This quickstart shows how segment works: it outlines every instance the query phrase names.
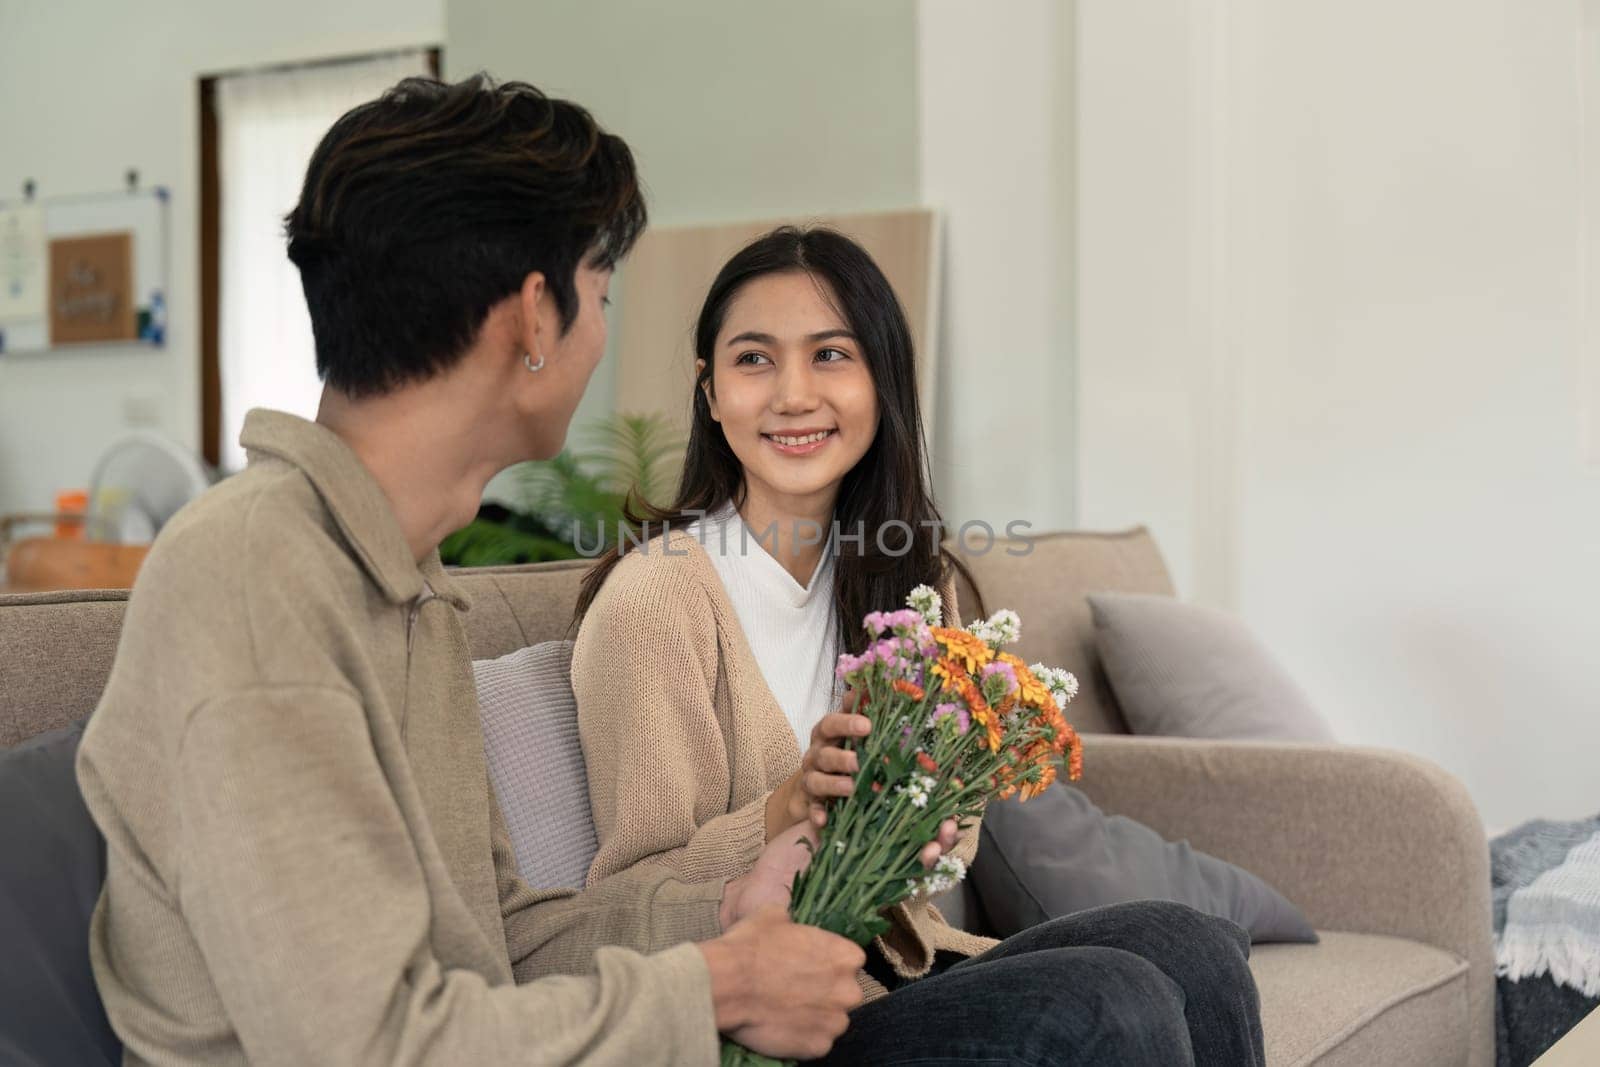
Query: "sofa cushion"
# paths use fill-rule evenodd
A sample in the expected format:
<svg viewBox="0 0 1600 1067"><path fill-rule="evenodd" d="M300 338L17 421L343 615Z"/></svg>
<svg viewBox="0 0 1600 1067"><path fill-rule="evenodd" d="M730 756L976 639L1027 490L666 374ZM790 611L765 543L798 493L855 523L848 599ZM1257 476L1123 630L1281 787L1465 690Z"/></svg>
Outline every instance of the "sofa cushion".
<svg viewBox="0 0 1600 1067"><path fill-rule="evenodd" d="M1125 719L1132 733L1219 739L1327 742L1335 740L1330 727L1300 688L1241 620L1221 611L1160 596L1101 592L1088 596L1100 656Z"/></svg>
<svg viewBox="0 0 1600 1067"><path fill-rule="evenodd" d="M590 559L512 566L459 569L452 572L460 588L470 597L472 606L463 619L473 657L479 660L492 659L538 643L575 637L571 625L582 578L594 563Z"/></svg>
<svg viewBox="0 0 1600 1067"><path fill-rule="evenodd" d="M536 889L582 887L598 846L590 805L585 765L579 736L576 704L570 681L571 641L545 642L492 659L473 662L490 778L508 828L523 880Z"/></svg>
<svg viewBox="0 0 1600 1067"><path fill-rule="evenodd" d="M80 796L73 765L84 727L81 722L37 737L0 754L0 857L0 938L6 961L0 968L0 1063L26 1065L121 1063L120 1047L106 1017L95 986L88 956L88 928L104 877L104 844Z"/></svg>
<svg viewBox="0 0 1600 1067"><path fill-rule="evenodd" d="M1404 1064L1410 1067L1466 1064L1473 1026L1468 1010L1467 963L1449 952L1406 939L1357 933L1322 931L1320 945L1264 945L1253 949L1250 964L1260 993L1267 1062L1277 1067L1315 1063L1320 1067L1368 1067L1373 1064Z"/></svg>
<svg viewBox="0 0 1600 1067"><path fill-rule="evenodd" d="M1190 847L1187 842L1170 842L1132 818L1105 815L1082 792L1059 782L1026 803L1015 799L993 802L985 810L980 847L971 872L984 916L998 937L1006 937L1050 919L1101 905L1144 899L1170 900L1236 922L1250 933L1252 942L1316 940L1316 935L1302 914L1271 886L1245 870Z"/></svg>
<svg viewBox="0 0 1600 1067"><path fill-rule="evenodd" d="M1173 588L1162 557L1149 531L1142 527L1115 533L1075 532L1041 534L1028 539L998 540L989 546L979 528L953 539L948 545L970 570L978 588L959 578L957 588L963 622L1004 607L1019 612L1023 623L1021 639L1011 650L1028 662L1041 662L1073 671L1082 687L1067 716L1080 733L1128 733L1099 658L1086 594L1104 591L1173 595Z"/></svg>

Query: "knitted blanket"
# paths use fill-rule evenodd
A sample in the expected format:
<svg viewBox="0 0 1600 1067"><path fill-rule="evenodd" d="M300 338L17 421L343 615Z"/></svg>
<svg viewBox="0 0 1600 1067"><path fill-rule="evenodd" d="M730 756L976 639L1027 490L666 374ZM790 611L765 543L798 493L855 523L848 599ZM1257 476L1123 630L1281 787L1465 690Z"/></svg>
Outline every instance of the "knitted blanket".
<svg viewBox="0 0 1600 1067"><path fill-rule="evenodd" d="M1600 996L1600 816L1574 822L1532 821L1491 842L1492 875L1497 973L1513 980L1549 974L1556 983L1574 988L1588 997Z"/></svg>
<svg viewBox="0 0 1600 1067"><path fill-rule="evenodd" d="M1497 974L1497 1067L1526 1067L1600 1003L1600 818L1572 822L1534 821L1490 841Z"/></svg>

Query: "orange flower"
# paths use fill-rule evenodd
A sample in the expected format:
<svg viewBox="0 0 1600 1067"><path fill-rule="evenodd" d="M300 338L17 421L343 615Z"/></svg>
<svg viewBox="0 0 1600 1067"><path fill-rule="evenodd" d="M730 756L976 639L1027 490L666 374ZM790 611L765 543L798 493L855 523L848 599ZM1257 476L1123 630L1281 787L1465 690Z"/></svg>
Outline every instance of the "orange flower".
<svg viewBox="0 0 1600 1067"><path fill-rule="evenodd" d="M926 771L931 774L937 773L938 769L937 763L925 752L920 751L916 753L916 762Z"/></svg>
<svg viewBox="0 0 1600 1067"><path fill-rule="evenodd" d="M991 751L998 751L1003 740L1000 718L989 705L969 674L958 665L953 665L951 683L968 707L974 722L985 728L984 744Z"/></svg>
<svg viewBox="0 0 1600 1067"><path fill-rule="evenodd" d="M895 679L892 683L893 689L915 701L922 701L925 696L924 690L913 683L902 679Z"/></svg>
<svg viewBox="0 0 1600 1067"><path fill-rule="evenodd" d="M959 675L965 673L965 669L955 660L948 657L939 657L930 667L931 674L945 684L950 684Z"/></svg>
<svg viewBox="0 0 1600 1067"><path fill-rule="evenodd" d="M1074 781L1081 779L1083 766L1083 753L1081 740L1074 729L1069 725L1065 728L1069 738L1068 745L1070 752L1068 759L1068 779Z"/></svg>
<svg viewBox="0 0 1600 1067"><path fill-rule="evenodd" d="M1051 699L1048 689L1034 676L1029 668L1019 657L1007 652L1000 652L996 658L1012 667L1019 685L1018 696L1023 704L1033 707L1041 707Z"/></svg>
<svg viewBox="0 0 1600 1067"><path fill-rule="evenodd" d="M983 705L981 710L975 708L972 713L974 720L985 728L984 742L989 751L997 751L1001 748L1003 741L1003 735L1001 731L998 717L988 705ZM983 698L977 696L980 704Z"/></svg>
<svg viewBox="0 0 1600 1067"><path fill-rule="evenodd" d="M960 663L967 672L975 672L993 660L993 654L986 642L965 631L952 628L935 627L931 631L935 639L946 651L950 659Z"/></svg>

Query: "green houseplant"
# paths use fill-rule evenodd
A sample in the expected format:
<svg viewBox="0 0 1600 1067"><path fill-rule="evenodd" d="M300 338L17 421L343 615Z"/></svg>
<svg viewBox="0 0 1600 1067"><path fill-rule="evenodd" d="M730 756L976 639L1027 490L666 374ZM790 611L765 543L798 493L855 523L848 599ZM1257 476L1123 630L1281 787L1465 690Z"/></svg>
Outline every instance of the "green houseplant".
<svg viewBox="0 0 1600 1067"><path fill-rule="evenodd" d="M682 464L683 441L660 414L621 414L585 426L582 451L565 450L551 460L524 463L513 468L515 489L512 503L484 503L474 521L447 537L439 548L444 563L459 566L488 566L580 558L594 555L616 544L619 528L626 527L625 505L631 495L636 500L658 502L675 491Z"/></svg>

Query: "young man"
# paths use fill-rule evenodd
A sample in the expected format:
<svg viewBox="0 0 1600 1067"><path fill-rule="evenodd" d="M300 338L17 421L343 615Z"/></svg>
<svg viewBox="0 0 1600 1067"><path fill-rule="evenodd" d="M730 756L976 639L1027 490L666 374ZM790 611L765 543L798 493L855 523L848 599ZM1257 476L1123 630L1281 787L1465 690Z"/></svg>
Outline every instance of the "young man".
<svg viewBox="0 0 1600 1067"><path fill-rule="evenodd" d="M108 878L91 927L91 958L107 1011L132 1063L451 1064L715 1061L719 1030L773 1056L822 1055L846 1025L864 955L845 940L788 923L781 909L800 849L790 833L753 874L730 884L685 885L657 871L622 877L581 893L535 893L517 878L507 835L488 782L457 586L438 564L437 542L472 518L489 477L516 461L554 455L606 340L602 306L612 269L645 225L631 153L579 108L521 85L472 80L451 86L413 79L341 118L318 147L288 227L290 256L302 272L326 392L317 423L257 410L241 434L251 465L194 504L162 531L129 602L115 668L78 756L79 783L108 844Z"/></svg>

